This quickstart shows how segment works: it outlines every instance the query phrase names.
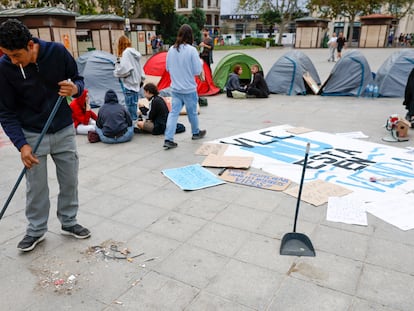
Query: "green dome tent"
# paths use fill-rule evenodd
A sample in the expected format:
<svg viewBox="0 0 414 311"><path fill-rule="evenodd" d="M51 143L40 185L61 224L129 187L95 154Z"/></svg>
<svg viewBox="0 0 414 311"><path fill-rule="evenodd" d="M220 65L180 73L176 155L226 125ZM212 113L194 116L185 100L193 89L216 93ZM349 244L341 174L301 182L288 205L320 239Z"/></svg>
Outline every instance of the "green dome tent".
<svg viewBox="0 0 414 311"><path fill-rule="evenodd" d="M250 56L246 54L238 52L234 52L227 55L220 60L215 69L213 75L213 80L216 86L223 90L227 82L229 75L233 70L233 67L237 64L242 65L243 72L240 78L241 80L250 81L251 77L251 73L250 69L253 64L258 64L260 69L263 70L262 66L257 60Z"/></svg>

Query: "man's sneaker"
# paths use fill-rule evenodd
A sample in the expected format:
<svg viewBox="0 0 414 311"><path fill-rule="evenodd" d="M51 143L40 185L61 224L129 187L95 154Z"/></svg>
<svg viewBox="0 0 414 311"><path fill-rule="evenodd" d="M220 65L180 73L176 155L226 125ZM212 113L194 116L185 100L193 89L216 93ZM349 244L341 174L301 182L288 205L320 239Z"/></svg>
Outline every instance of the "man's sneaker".
<svg viewBox="0 0 414 311"><path fill-rule="evenodd" d="M64 235L72 236L79 239L84 239L90 237L91 235L90 231L86 228L78 224L75 225L70 227L63 227L62 225L61 232Z"/></svg>
<svg viewBox="0 0 414 311"><path fill-rule="evenodd" d="M199 130L199 133L197 134L193 134L192 137L193 140L196 140L204 138L206 134L206 130Z"/></svg>
<svg viewBox="0 0 414 311"><path fill-rule="evenodd" d="M33 250L36 246L36 245L44 240L45 236L45 234L41 235L43 236L38 237L34 237L27 235L18 243L17 249L21 251L26 252Z"/></svg>
<svg viewBox="0 0 414 311"><path fill-rule="evenodd" d="M175 148L179 145L178 144L174 142L169 140L165 140L164 145L163 144L164 149L168 150L169 149Z"/></svg>

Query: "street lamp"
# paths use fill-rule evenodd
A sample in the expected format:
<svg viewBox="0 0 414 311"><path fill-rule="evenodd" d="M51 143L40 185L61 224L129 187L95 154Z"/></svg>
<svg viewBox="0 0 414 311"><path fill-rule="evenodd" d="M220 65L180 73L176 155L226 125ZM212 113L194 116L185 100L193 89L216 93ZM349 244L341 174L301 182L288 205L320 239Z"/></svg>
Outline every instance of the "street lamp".
<svg viewBox="0 0 414 311"><path fill-rule="evenodd" d="M123 0L122 4L123 4L124 11L125 25L125 35L129 37L129 31L131 30L130 21L128 17L128 12L131 5L132 4L134 4L134 1L128 0Z"/></svg>

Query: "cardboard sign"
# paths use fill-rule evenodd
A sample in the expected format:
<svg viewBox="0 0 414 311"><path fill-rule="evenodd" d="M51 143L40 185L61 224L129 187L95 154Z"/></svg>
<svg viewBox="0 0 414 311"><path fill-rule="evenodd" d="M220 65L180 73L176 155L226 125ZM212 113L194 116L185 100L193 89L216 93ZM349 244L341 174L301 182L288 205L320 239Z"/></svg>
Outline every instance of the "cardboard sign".
<svg viewBox="0 0 414 311"><path fill-rule="evenodd" d="M311 132L315 130L303 127L293 127L295 128L290 128L286 130L288 132L294 134L301 134Z"/></svg>
<svg viewBox="0 0 414 311"><path fill-rule="evenodd" d="M226 150L228 147L228 146L224 144L210 143L205 143L200 146L195 153L197 155L202 155L206 156L210 154L221 155L223 155Z"/></svg>
<svg viewBox="0 0 414 311"><path fill-rule="evenodd" d="M220 176L223 180L234 183L265 189L278 191L282 191L286 189L291 183L289 179L272 175L260 173L256 173L251 171L239 170L232 170L227 170Z"/></svg>
<svg viewBox="0 0 414 311"><path fill-rule="evenodd" d="M318 94L319 90L319 86L309 73L310 72L306 72L303 74L303 78L304 80L310 88L315 95Z"/></svg>
<svg viewBox="0 0 414 311"><path fill-rule="evenodd" d="M315 180L304 184L302 189L301 200L309 203L315 206L319 206L323 204L328 202L328 197L339 197L343 196L352 192L352 191L341 186L335 184L320 180ZM285 193L298 198L299 184L284 191Z"/></svg>
<svg viewBox="0 0 414 311"><path fill-rule="evenodd" d="M252 162L254 158L253 157L239 156L224 156L212 154L209 154L205 159L202 164L202 166L207 167L215 167L224 168L222 167L231 168L242 168L246 169L250 167Z"/></svg>

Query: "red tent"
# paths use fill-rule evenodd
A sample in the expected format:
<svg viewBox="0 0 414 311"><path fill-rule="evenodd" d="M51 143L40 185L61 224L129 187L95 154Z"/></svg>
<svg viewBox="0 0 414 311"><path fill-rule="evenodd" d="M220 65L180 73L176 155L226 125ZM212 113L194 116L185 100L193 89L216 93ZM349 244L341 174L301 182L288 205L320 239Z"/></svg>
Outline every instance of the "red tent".
<svg viewBox="0 0 414 311"><path fill-rule="evenodd" d="M146 75L157 76L162 76L157 86L159 90L170 87L171 81L169 73L166 70L166 60L167 52L163 51L156 54L150 57L147 61L144 66L144 71ZM216 87L213 81L211 71L207 64L203 61L203 67L205 75L205 81L201 81L198 77L195 77L197 84L197 91L198 95L203 96L215 95L220 92L220 88Z"/></svg>

